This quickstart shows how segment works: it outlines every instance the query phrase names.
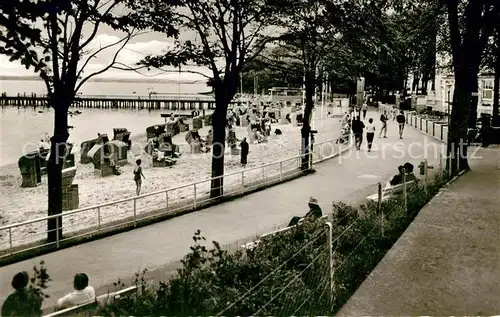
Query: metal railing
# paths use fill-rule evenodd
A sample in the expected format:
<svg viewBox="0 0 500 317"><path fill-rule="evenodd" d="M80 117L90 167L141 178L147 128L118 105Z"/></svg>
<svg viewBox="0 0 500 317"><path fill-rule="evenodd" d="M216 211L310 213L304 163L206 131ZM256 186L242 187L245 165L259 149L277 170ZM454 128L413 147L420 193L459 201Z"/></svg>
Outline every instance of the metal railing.
<svg viewBox="0 0 500 317"><path fill-rule="evenodd" d="M406 120L406 124L414 128L423 132L436 139L445 143L447 143L448 139L448 126L447 122L444 122L437 119L429 118L426 116L419 115L416 111L409 111L405 110L404 113ZM391 105L380 105L379 110L381 112L385 111L389 114L395 107Z"/></svg>
<svg viewBox="0 0 500 317"><path fill-rule="evenodd" d="M378 193L374 202L370 206L349 208L334 203L330 221L326 215L318 219L326 225L325 229L319 224L305 229L310 238L292 246L292 242L288 242L293 251L283 262L276 262L262 279L242 290L242 295L235 298L219 311L215 316L238 315L252 307L252 315L257 316L275 315L279 316L302 315L331 315L352 295L344 284L346 280L361 273L358 269L360 258L364 254L368 260L373 254L373 241L384 238L387 234L393 234L394 227L410 213L415 213L415 202L423 205L430 196L429 186L443 183L448 179L443 167L442 157L438 166L430 166L426 160L422 161L423 176L419 184L407 184L403 176L402 191L393 194L390 201L384 198L382 184L378 183ZM280 229L260 236L256 241L241 246L246 249L265 248L278 235L293 234L293 230L308 222L302 220L297 225ZM326 244L323 244L326 230ZM266 258L266 264L273 260ZM301 233L299 237L306 235Z"/></svg>
<svg viewBox="0 0 500 317"><path fill-rule="evenodd" d="M298 155L283 160L231 173L215 178L199 181L115 201L64 212L60 214L42 217L18 223L11 224L0 227L0 258L26 251L49 246L60 247L60 243L73 239L91 236L115 228L127 226L135 226L140 222L197 209L215 202L222 197L238 195L277 183L304 174L301 164L302 155ZM335 148L339 151L324 153L321 149L335 143L336 139L315 143L315 149L310 154L312 158L309 168L315 163L331 158L349 149L349 143ZM223 178L222 195L215 198L210 198L211 183L218 178ZM55 218L59 229L47 230L47 221ZM47 234L52 231L56 238L54 242L45 242ZM60 236L61 228L65 235Z"/></svg>

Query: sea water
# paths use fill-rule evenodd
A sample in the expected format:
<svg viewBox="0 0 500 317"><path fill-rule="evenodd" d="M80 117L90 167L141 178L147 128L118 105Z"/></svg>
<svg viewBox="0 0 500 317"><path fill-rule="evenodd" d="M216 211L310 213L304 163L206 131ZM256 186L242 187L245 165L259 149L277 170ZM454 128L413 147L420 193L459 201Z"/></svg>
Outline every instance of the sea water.
<svg viewBox="0 0 500 317"><path fill-rule="evenodd" d="M145 79L130 80L108 78L97 80L90 80L82 86L78 93L84 96L128 96L131 98L139 96L148 96L152 93L159 98L175 99L179 96L197 94L207 92L211 90L206 84L206 81L192 81L188 82ZM17 94L25 94L30 95L34 93L38 95L46 95L46 87L44 82L34 77L6 77L0 75L0 93L5 93L9 96L17 96Z"/></svg>
<svg viewBox="0 0 500 317"><path fill-rule="evenodd" d="M53 135L54 112L51 108L41 108L5 106L0 108L0 166L15 163L24 154L37 149L40 141L46 134ZM110 78L98 80L91 80L84 84L79 93L84 96L94 96L116 98L143 98L180 100L184 99L197 100L213 99L213 97L199 94L210 90L205 81L178 82L170 80L162 80L140 79L129 80ZM107 133L109 138L113 138L113 128L126 128L131 132L132 136L145 133L148 126L164 123L164 118L159 117L161 113L169 113L173 111L163 110L95 109L80 108L82 114L69 117L69 125L75 127L69 131L70 141L77 145L84 141L95 138L98 133ZM47 94L44 82L33 76L15 77L0 76L0 93L5 93L9 96L36 94L41 95Z"/></svg>
<svg viewBox="0 0 500 317"><path fill-rule="evenodd" d="M0 107L0 166L16 163L22 155L37 149L40 142L46 132L49 136L53 134L54 111L50 108L10 107ZM146 133L146 128L152 125L165 123L165 119L159 116L163 113L171 113L171 111L163 110L151 110L103 109L90 109L84 108L79 115L69 116L68 121L73 128L69 130L71 142L78 146L84 141L96 138L98 133L106 133L111 140L113 136L113 128L127 128L133 136Z"/></svg>

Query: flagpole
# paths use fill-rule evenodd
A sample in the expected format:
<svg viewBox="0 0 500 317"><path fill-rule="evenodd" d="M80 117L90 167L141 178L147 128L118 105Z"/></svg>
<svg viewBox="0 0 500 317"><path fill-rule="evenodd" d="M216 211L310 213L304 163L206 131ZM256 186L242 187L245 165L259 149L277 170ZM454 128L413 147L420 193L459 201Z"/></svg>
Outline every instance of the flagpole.
<svg viewBox="0 0 500 317"><path fill-rule="evenodd" d="M178 80L178 109L179 107L178 111L180 108L181 90L180 86L181 82L181 67L179 64Z"/></svg>
<svg viewBox="0 0 500 317"><path fill-rule="evenodd" d="M326 90L326 84L328 76L327 74L326 76L326 81L324 78L322 81L322 104L321 115L321 119L323 119L324 114L324 110Z"/></svg>

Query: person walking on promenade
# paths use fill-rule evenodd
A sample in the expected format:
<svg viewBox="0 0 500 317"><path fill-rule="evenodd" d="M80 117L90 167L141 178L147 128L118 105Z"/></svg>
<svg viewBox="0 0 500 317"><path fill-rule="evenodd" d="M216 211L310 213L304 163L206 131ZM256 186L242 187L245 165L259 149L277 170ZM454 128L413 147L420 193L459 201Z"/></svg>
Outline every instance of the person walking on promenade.
<svg viewBox="0 0 500 317"><path fill-rule="evenodd" d="M400 139L403 139L403 133L406 119L405 118L403 111L402 112L401 110L399 115L397 115L396 119L399 126L399 133Z"/></svg>
<svg viewBox="0 0 500 317"><path fill-rule="evenodd" d="M31 290L27 288L29 280L29 276L27 272L23 271L16 274L13 278L11 284L15 291L7 297L2 306L1 312L1 316L9 317L20 316L29 316L27 317L41 316L42 312L41 308L43 300L44 299L38 296Z"/></svg>
<svg viewBox="0 0 500 317"><path fill-rule="evenodd" d="M363 140L363 130L365 127L364 123L360 120L360 116L357 116L355 120L353 120L351 129L355 137L355 141L356 149L359 151Z"/></svg>
<svg viewBox="0 0 500 317"><path fill-rule="evenodd" d="M387 138L387 115L385 110L381 115L380 120L382 124L381 129L379 134L379 138L382 137L382 133L384 138Z"/></svg>
<svg viewBox="0 0 500 317"><path fill-rule="evenodd" d="M363 119L364 120L366 119L367 109L368 111L368 106L365 102L362 107Z"/></svg>
<svg viewBox="0 0 500 317"><path fill-rule="evenodd" d="M396 118L398 114L398 109L395 107L393 107L392 110L392 114L391 114L393 121L396 121Z"/></svg>
<svg viewBox="0 0 500 317"><path fill-rule="evenodd" d="M240 144L241 152L240 151L241 157L240 162L242 167L245 168L247 164L247 159L249 151L249 145L245 137Z"/></svg>
<svg viewBox="0 0 500 317"><path fill-rule="evenodd" d="M134 180L136 184L136 193L138 197L140 194L142 182L142 178L146 179L142 172L142 170L141 163L142 163L141 159L137 159L136 162L136 166L133 172L134 174Z"/></svg>
<svg viewBox="0 0 500 317"><path fill-rule="evenodd" d="M375 125L373 123L373 118L370 118L368 122L369 122L366 128L366 137L368 145L368 152L371 152L372 145L376 129Z"/></svg>

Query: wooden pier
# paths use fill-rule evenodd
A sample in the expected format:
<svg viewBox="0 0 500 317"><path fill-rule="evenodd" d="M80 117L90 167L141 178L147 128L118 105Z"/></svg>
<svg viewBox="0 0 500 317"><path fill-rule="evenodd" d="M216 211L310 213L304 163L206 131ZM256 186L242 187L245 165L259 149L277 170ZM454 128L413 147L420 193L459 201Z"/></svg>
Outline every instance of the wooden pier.
<svg viewBox="0 0 500 317"><path fill-rule="evenodd" d="M215 100L205 99L175 99L171 98L167 99L151 99L147 97L125 97L115 98L111 97L83 96L76 97L72 107L79 108L117 109L136 109L159 110L170 110L174 111L185 110L206 110L215 109ZM35 107L49 107L49 102L47 96L26 95L8 96L4 93L0 97L0 106ZM240 104L239 100L230 103L233 104Z"/></svg>

